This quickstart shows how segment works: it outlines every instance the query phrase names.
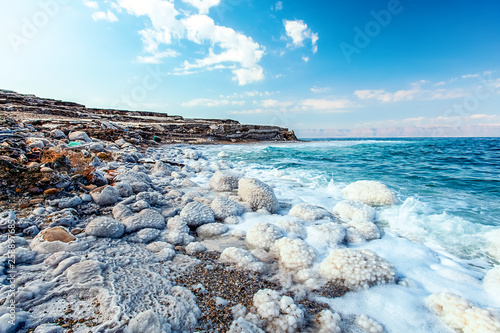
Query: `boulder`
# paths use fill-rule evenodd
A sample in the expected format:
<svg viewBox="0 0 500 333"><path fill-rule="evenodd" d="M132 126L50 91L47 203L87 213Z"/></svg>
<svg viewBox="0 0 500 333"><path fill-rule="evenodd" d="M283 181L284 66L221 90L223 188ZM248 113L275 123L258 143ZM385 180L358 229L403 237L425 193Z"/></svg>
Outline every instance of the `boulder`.
<svg viewBox="0 0 500 333"><path fill-rule="evenodd" d="M34 251L44 253L53 253L63 251L68 251L77 250L82 248L85 246L80 242L66 229L62 227L52 227L54 228L49 228L42 231L30 242L30 248Z"/></svg>
<svg viewBox="0 0 500 333"><path fill-rule="evenodd" d="M238 188L239 177L236 176L229 173L220 171L216 171L209 181L209 186L213 188L214 190L219 191L230 191L234 190Z"/></svg>
<svg viewBox="0 0 500 333"><path fill-rule="evenodd" d="M92 220L87 226L85 230L88 235L99 237L119 238L123 235L125 228L124 224L113 218L105 216L101 217L98 217Z"/></svg>
<svg viewBox="0 0 500 333"><path fill-rule="evenodd" d="M210 206L214 213L216 220L223 220L231 216L240 216L245 212L245 208L241 205L234 201L228 198L217 196L212 202Z"/></svg>
<svg viewBox="0 0 500 333"><path fill-rule="evenodd" d="M243 178L239 180L238 187L238 194L241 199L249 204L252 208L254 210L264 209L271 213L276 213L279 209L279 204L274 192L272 188L268 185L264 183L259 180L252 178Z"/></svg>
<svg viewBox="0 0 500 333"><path fill-rule="evenodd" d="M204 224L211 223L215 222L214 212L206 205L198 201L194 201L186 205L182 210L179 216L186 222L188 226L196 227L200 226Z"/></svg>
<svg viewBox="0 0 500 333"><path fill-rule="evenodd" d="M134 232L141 229L147 228L164 229L166 225L165 222L165 218L161 214L156 211L152 209L145 209L140 212L129 217L123 220L123 224L125 225L125 232L128 233Z"/></svg>
<svg viewBox="0 0 500 333"><path fill-rule="evenodd" d="M120 195L118 191L112 186L107 185L103 187L97 188L91 191L90 194L95 202L99 205L104 206L113 204L120 200Z"/></svg>
<svg viewBox="0 0 500 333"><path fill-rule="evenodd" d="M76 132L71 132L69 135L69 140L72 141L79 141L92 142L92 141L89 137L86 132L80 131L74 131Z"/></svg>

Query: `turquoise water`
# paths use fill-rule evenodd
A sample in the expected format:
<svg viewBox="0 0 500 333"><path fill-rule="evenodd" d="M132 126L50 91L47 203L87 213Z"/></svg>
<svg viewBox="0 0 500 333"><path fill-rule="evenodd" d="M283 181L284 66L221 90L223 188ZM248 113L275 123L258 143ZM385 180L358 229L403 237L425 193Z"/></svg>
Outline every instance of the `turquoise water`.
<svg viewBox="0 0 500 333"><path fill-rule="evenodd" d="M223 149L228 155L225 159L272 183L285 197L296 191L295 196L300 196L300 188L306 187L316 190L317 195L313 202L332 206L328 200L340 200L340 190L346 185L359 180L376 180L385 184L395 191L400 202L397 206L380 210L380 223L384 223L411 239L425 243L429 241L446 248L452 253L465 257L474 257L482 254L485 246L482 234L500 227L500 138L411 138L407 139L337 139L286 144L231 145ZM222 150L217 146L208 149L208 154L215 155Z"/></svg>

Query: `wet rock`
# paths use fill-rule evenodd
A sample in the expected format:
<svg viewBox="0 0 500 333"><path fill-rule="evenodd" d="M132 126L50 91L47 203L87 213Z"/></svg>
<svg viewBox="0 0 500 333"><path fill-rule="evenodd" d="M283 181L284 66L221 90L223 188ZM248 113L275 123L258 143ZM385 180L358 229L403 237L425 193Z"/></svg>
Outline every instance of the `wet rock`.
<svg viewBox="0 0 500 333"><path fill-rule="evenodd" d="M45 219L43 225L49 227L62 226L71 227L75 225L79 220L78 214L76 210L72 208L68 208L49 214Z"/></svg>
<svg viewBox="0 0 500 333"><path fill-rule="evenodd" d="M74 131L76 132L71 132L69 135L69 140L72 141L77 141L92 142L87 133L82 131Z"/></svg>
<svg viewBox="0 0 500 333"><path fill-rule="evenodd" d="M90 222L85 229L86 233L91 236L102 237L117 238L121 237L124 233L125 227L123 223L110 217L97 217Z"/></svg>
<svg viewBox="0 0 500 333"><path fill-rule="evenodd" d="M80 197L76 196L74 197L61 199L58 204L58 207L63 209L66 208L72 208L77 206L83 203L83 201Z"/></svg>
<svg viewBox="0 0 500 333"><path fill-rule="evenodd" d="M145 228L164 229L166 225L164 217L156 211L152 209L145 209L138 213L123 220L123 224L124 224L126 228L124 232L129 233Z"/></svg>
<svg viewBox="0 0 500 333"><path fill-rule="evenodd" d="M101 188L97 188L91 191L90 194L95 202L99 205L104 206L113 204L120 200L120 196L119 192L113 187L108 185L106 186Z"/></svg>
<svg viewBox="0 0 500 333"><path fill-rule="evenodd" d="M119 203L113 207L112 213L114 218L120 221L122 221L126 218L131 216L134 214L131 209L122 203Z"/></svg>
<svg viewBox="0 0 500 333"><path fill-rule="evenodd" d="M58 129L55 129L50 132L50 136L55 139L66 139L67 137L64 132Z"/></svg>
<svg viewBox="0 0 500 333"><path fill-rule="evenodd" d="M153 241L159 237L161 233L161 231L157 229L149 228L144 228L137 232L128 236L127 235L127 240L131 242L142 243L149 243Z"/></svg>

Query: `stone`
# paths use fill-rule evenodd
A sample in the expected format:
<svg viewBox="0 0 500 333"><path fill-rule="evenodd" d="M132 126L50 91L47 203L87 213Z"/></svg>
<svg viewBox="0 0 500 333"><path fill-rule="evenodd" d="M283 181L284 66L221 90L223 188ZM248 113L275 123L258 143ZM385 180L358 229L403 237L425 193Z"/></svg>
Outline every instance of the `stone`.
<svg viewBox="0 0 500 333"><path fill-rule="evenodd" d="M184 219L188 226L196 227L200 226L204 224L211 223L215 222L214 212L206 205L198 201L194 201L186 205L182 210L179 216Z"/></svg>
<svg viewBox="0 0 500 333"><path fill-rule="evenodd" d="M118 203L118 204L114 206L112 211L113 215L113 217L117 220L122 221L126 218L131 216L134 214L131 209L122 203Z"/></svg>
<svg viewBox="0 0 500 333"><path fill-rule="evenodd" d="M83 193L85 194L81 194L80 197L82 200L82 202L91 202L93 200L91 195L87 194Z"/></svg>
<svg viewBox="0 0 500 333"><path fill-rule="evenodd" d="M171 174L172 170L172 168L168 165L160 161L157 161L154 165L152 169L152 174L158 177L161 176L167 176Z"/></svg>
<svg viewBox="0 0 500 333"><path fill-rule="evenodd" d="M57 252L64 251L80 250L84 248L86 244L80 242L66 229L62 227L52 227L54 228L49 228L42 231L30 242L30 248L34 251L44 253L53 253Z"/></svg>
<svg viewBox="0 0 500 333"><path fill-rule="evenodd" d="M94 152L103 152L104 150L104 145L101 143L95 142L91 144L90 143L89 150L90 150Z"/></svg>
<svg viewBox="0 0 500 333"><path fill-rule="evenodd" d="M98 217L92 220L87 226L85 230L88 235L99 237L120 238L124 233L125 227L123 223L110 217L105 216L101 217Z"/></svg>
<svg viewBox="0 0 500 333"><path fill-rule="evenodd" d="M77 206L83 203L83 201L80 197L76 196L75 196L71 198L64 198L59 201L58 206L58 207L63 209L66 208L72 208Z"/></svg>
<svg viewBox="0 0 500 333"><path fill-rule="evenodd" d="M214 213L216 219L222 221L231 216L240 216L245 212L245 208L241 205L233 200L225 197L217 196L212 202L210 206Z"/></svg>
<svg viewBox="0 0 500 333"><path fill-rule="evenodd" d="M150 208L150 206L147 201L143 200L140 200L130 205L130 209L134 211L135 212L139 212L145 209Z"/></svg>
<svg viewBox="0 0 500 333"><path fill-rule="evenodd" d="M123 182L119 182L114 185L115 189L119 192L120 196L124 198L130 197L134 192L132 188L129 184Z"/></svg>
<svg viewBox="0 0 500 333"><path fill-rule="evenodd" d="M153 241L159 237L161 233L161 231L157 229L149 228L144 228L135 233L128 236L127 240L131 242L142 243L149 243Z"/></svg>
<svg viewBox="0 0 500 333"><path fill-rule="evenodd" d="M213 188L214 190L219 191L229 191L236 190L238 187L239 177L236 176L227 172L216 171L209 181L209 186Z"/></svg>
<svg viewBox="0 0 500 333"><path fill-rule="evenodd" d="M211 224L206 224L201 226L196 229L196 232L199 237L204 239L207 238L215 237L223 234L229 230L228 226L224 224L218 223L209 223Z"/></svg>
<svg viewBox="0 0 500 333"><path fill-rule="evenodd" d="M171 326L163 319L157 315L152 309L145 311L140 313L127 324L129 325L125 328L124 333L155 333L162 332L171 333Z"/></svg>
<svg viewBox="0 0 500 333"><path fill-rule="evenodd" d="M102 206L109 205L116 203L120 199L120 195L118 191L112 186L107 185L103 187L94 189L90 193L93 199L97 204Z"/></svg>
<svg viewBox="0 0 500 333"><path fill-rule="evenodd" d="M92 142L87 133L82 131L77 131L69 133L69 140L72 141L79 141Z"/></svg>
<svg viewBox="0 0 500 333"><path fill-rule="evenodd" d="M37 226L31 226L29 227L24 229L23 231L23 235L27 237L35 237L39 232L39 230Z"/></svg>
<svg viewBox="0 0 500 333"><path fill-rule="evenodd" d="M165 218L161 214L156 211L152 209L145 209L140 212L129 217L123 220L123 224L125 225L125 232L129 233L145 228L164 229L166 225L165 222Z"/></svg>
<svg viewBox="0 0 500 333"><path fill-rule="evenodd" d="M71 227L75 225L79 220L78 214L76 210L72 208L68 208L49 214L45 219L43 224L50 227L61 226Z"/></svg>
<svg viewBox="0 0 500 333"><path fill-rule="evenodd" d="M251 206L253 210L257 210L264 209L271 213L276 213L279 209L279 204L274 192L272 188L268 185L264 183L259 180L252 178L243 178L239 180L238 190L238 194L240 198Z"/></svg>
<svg viewBox="0 0 500 333"><path fill-rule="evenodd" d="M62 131L58 129L55 129L50 132L50 136L55 139L65 139L67 138L66 134Z"/></svg>

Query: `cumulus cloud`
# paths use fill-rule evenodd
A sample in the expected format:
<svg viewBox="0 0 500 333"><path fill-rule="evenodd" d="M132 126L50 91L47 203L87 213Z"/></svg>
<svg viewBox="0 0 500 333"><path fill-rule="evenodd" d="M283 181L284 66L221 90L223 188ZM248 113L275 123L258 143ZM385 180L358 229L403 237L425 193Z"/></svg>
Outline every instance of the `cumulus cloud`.
<svg viewBox="0 0 500 333"><path fill-rule="evenodd" d="M216 6L220 5L220 0L184 0L182 1L198 9L199 14L208 14L210 8Z"/></svg>
<svg viewBox="0 0 500 333"><path fill-rule="evenodd" d="M84 0L82 1L84 5L90 8L97 9L99 8L99 6L97 2L88 0Z"/></svg>
<svg viewBox="0 0 500 333"><path fill-rule="evenodd" d="M144 50L155 55L162 44L169 45L176 40L181 41L185 39L200 45L208 47L208 53L205 57L191 61L186 60L182 66L176 69L175 74L180 75L191 74L200 70L226 69L231 68L233 75L233 80L237 81L241 86L264 79L264 71L259 63L266 49L255 42L252 38L234 30L228 27L217 25L213 19L204 14L212 7L219 4L220 0L184 0L184 2L191 4L199 10L199 14L191 15L185 12L179 12L175 7L174 2L157 0L118 0L118 5L130 14L137 16L145 16L149 18L152 26L141 30L140 34L144 45Z"/></svg>
<svg viewBox="0 0 500 333"><path fill-rule="evenodd" d="M283 5L282 1L277 1L274 7L275 9L275 11L279 11L283 9Z"/></svg>
<svg viewBox="0 0 500 333"><path fill-rule="evenodd" d="M324 93L330 90L330 87L321 87L313 86L310 90L314 93Z"/></svg>
<svg viewBox="0 0 500 333"><path fill-rule="evenodd" d="M174 50L169 49L164 51L158 52L153 52L153 55L147 56L138 56L137 60L141 63L154 64L158 64L162 63L162 59L169 57L176 57L180 54Z"/></svg>
<svg viewBox="0 0 500 333"><path fill-rule="evenodd" d="M294 48L303 47L305 39L310 39L313 49L313 53L316 53L318 49L317 45L317 41L319 40L318 34L313 32L307 25L304 21L300 20L284 20L283 22L285 29L287 37L291 39L291 43L287 44L287 47Z"/></svg>
<svg viewBox="0 0 500 333"><path fill-rule="evenodd" d="M187 102L180 104L184 107L195 107L200 106L209 107L213 107L229 105L243 105L247 102L243 101L231 101L223 99L222 100L208 99L204 98L200 98L198 99L194 99L188 102Z"/></svg>
<svg viewBox="0 0 500 333"><path fill-rule="evenodd" d="M96 12L92 14L92 19L95 21L103 20L105 21L114 22L118 21L118 19L115 15L114 13L109 10L107 12L101 11Z"/></svg>

